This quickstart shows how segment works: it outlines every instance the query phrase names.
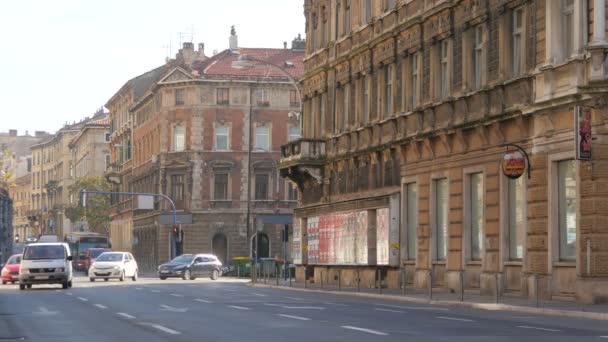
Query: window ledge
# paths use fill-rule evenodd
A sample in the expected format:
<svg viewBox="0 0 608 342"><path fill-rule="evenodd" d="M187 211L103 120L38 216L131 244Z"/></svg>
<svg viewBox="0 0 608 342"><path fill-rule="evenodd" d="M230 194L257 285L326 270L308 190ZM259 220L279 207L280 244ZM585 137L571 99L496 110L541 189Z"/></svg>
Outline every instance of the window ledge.
<svg viewBox="0 0 608 342"><path fill-rule="evenodd" d="M574 261L556 261L558 262L553 262L553 267L576 267L576 262Z"/></svg>
<svg viewBox="0 0 608 342"><path fill-rule="evenodd" d="M482 261L480 260L468 260L467 262L466 260L466 265L476 266L480 266L482 265Z"/></svg>
<svg viewBox="0 0 608 342"><path fill-rule="evenodd" d="M447 263L447 261L445 260L434 260L436 261L432 261L432 265L446 265Z"/></svg>
<svg viewBox="0 0 608 342"><path fill-rule="evenodd" d="M523 262L521 261L511 260L513 261L505 261L504 264L506 266L523 266Z"/></svg>
<svg viewBox="0 0 608 342"><path fill-rule="evenodd" d="M405 265L414 265L416 264L416 260L414 259L410 260L406 260L402 261L402 264Z"/></svg>

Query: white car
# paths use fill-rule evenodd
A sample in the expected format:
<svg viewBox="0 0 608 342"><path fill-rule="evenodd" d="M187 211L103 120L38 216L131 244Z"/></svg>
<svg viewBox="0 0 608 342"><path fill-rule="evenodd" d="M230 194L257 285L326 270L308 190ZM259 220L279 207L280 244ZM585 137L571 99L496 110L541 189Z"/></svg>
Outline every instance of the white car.
<svg viewBox="0 0 608 342"><path fill-rule="evenodd" d="M107 281L112 278L122 281L126 278L130 278L134 281L136 281L138 277L138 266L132 254L127 252L104 252L98 256L89 269L88 274L91 283L97 279L103 279Z"/></svg>

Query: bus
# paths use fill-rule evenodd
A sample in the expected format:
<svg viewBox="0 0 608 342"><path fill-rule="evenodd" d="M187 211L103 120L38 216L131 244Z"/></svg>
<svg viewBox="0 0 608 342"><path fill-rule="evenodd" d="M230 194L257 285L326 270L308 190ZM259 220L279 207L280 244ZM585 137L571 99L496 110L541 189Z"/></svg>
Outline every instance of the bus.
<svg viewBox="0 0 608 342"><path fill-rule="evenodd" d="M65 242L69 244L73 258L73 268L77 271L85 271L85 261L88 248L111 248L109 238L98 233L90 232L73 232L66 235Z"/></svg>

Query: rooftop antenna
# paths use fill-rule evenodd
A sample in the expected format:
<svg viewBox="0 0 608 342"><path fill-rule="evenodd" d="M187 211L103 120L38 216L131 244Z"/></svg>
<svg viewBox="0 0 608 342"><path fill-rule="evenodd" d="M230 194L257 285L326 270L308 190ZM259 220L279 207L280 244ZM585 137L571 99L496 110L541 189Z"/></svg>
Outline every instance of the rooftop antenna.
<svg viewBox="0 0 608 342"><path fill-rule="evenodd" d="M190 29L190 42L194 42L194 35L197 30L196 30L194 25L192 24L189 29Z"/></svg>
<svg viewBox="0 0 608 342"><path fill-rule="evenodd" d="M163 49L165 49L166 55L166 59L170 59L172 55L172 44L170 39L169 42L169 43L162 46Z"/></svg>
<svg viewBox="0 0 608 342"><path fill-rule="evenodd" d="M178 32L179 42L179 47L181 47L183 42L183 38L186 37L187 37L187 33L182 32Z"/></svg>

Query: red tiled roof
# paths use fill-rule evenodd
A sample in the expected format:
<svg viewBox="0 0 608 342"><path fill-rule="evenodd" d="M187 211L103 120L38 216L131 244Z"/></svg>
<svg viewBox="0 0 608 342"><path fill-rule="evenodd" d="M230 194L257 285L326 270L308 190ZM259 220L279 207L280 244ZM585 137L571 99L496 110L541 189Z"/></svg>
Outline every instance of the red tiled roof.
<svg viewBox="0 0 608 342"><path fill-rule="evenodd" d="M240 48L236 51L225 50L220 53L201 63L198 63L193 66L203 78L285 78L283 72L275 67L261 62L251 61L242 61L239 63L247 65L244 67L235 67L234 62L238 61L240 55L246 55L251 56L257 59L266 61L282 67L286 71L294 78L298 79L303 75L304 71L303 59L304 55L304 51L293 51L289 49L249 48ZM291 66L286 66L286 62L290 62Z"/></svg>

